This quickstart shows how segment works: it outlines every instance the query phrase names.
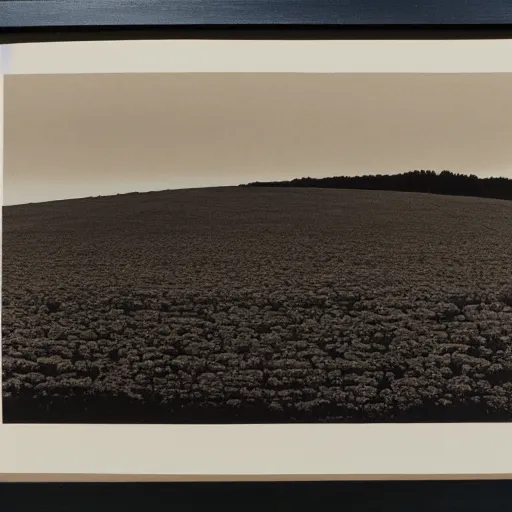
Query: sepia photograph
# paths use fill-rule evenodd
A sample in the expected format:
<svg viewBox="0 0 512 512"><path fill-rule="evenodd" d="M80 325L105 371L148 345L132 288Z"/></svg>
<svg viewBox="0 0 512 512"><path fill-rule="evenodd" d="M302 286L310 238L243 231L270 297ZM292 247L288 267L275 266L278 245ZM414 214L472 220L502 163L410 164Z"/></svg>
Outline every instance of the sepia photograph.
<svg viewBox="0 0 512 512"><path fill-rule="evenodd" d="M5 75L4 80L4 150L2 232L2 358L4 423L199 424L510 422L512 416L512 74L446 73L122 73L114 74Z"/></svg>

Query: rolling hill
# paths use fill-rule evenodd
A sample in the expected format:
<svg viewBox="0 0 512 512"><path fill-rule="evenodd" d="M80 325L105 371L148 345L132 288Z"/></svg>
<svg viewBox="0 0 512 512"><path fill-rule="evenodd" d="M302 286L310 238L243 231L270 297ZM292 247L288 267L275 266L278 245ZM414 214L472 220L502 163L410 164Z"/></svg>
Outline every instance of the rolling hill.
<svg viewBox="0 0 512 512"><path fill-rule="evenodd" d="M133 194L3 207L3 277L2 314L4 422L183 423L512 421L512 202L500 200L387 191L265 187L228 187Z"/></svg>

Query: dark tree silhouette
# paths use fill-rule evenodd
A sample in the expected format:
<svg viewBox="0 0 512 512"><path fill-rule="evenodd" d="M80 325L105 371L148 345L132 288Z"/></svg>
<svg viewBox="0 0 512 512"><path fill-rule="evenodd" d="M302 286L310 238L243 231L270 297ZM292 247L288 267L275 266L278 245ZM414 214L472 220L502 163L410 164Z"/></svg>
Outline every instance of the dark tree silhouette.
<svg viewBox="0 0 512 512"><path fill-rule="evenodd" d="M367 175L351 177L340 176L321 178L313 178L309 177L296 179L289 181L267 182L254 182L240 186L259 187L299 187L332 188L376 190L411 192L478 197L512 200L512 179L502 178L479 178L475 175L466 175L444 170L439 173L432 170L416 170L411 172L393 175Z"/></svg>

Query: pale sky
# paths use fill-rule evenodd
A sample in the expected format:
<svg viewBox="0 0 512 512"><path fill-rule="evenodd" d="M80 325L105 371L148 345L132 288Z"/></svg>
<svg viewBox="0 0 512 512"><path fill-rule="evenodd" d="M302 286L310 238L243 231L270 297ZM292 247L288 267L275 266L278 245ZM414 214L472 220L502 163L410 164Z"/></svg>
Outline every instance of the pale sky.
<svg viewBox="0 0 512 512"><path fill-rule="evenodd" d="M235 185L248 182L342 175L402 173L415 169L449 170L482 176L512 176L512 74L278 74L169 73L163 74L12 75L4 77L4 205L128 192L210 186Z"/></svg>

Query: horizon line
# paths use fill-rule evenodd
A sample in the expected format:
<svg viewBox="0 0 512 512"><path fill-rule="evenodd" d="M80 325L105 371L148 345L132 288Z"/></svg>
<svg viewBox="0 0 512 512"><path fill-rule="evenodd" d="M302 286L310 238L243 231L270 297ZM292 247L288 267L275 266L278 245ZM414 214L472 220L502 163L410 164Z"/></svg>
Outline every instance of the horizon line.
<svg viewBox="0 0 512 512"><path fill-rule="evenodd" d="M37 205L52 203L77 200L96 199L138 194L160 193L165 192L205 189L230 188L235 188L257 184L262 184L289 183L307 179L319 181L325 179L348 178L354 178L396 176L418 172L432 172L438 176L444 171L437 171L429 169L415 169L413 170L400 172L393 174L360 174L352 176L342 175L336 175L321 177L302 176L304 177L269 181L253 181L229 185L213 185L190 187L169 188L143 191L120 192L102 195L79 196L53 199L47 199L40 201L33 201L18 203L6 203L2 202L2 208L8 207L32 205L39 204ZM512 180L512 179L504 176L491 176L481 177L475 174L460 173L447 170L449 172L457 176L476 176L478 180L497 179Z"/></svg>

